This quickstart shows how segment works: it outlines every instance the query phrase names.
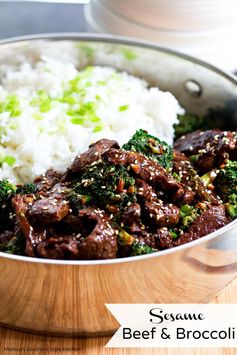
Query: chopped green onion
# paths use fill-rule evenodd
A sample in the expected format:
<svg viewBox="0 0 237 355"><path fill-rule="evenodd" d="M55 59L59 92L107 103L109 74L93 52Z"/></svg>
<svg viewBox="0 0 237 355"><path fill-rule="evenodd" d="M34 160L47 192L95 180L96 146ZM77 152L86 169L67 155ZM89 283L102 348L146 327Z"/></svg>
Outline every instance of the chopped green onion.
<svg viewBox="0 0 237 355"><path fill-rule="evenodd" d="M2 162L3 163L5 163L9 165L9 166L13 166L16 161L16 159L12 156L5 156Z"/></svg>
<svg viewBox="0 0 237 355"><path fill-rule="evenodd" d="M169 231L172 237L172 239L177 239L178 237L179 236L177 232L171 229Z"/></svg>
<svg viewBox="0 0 237 355"><path fill-rule="evenodd" d="M101 120L98 116L94 115L90 115L92 116L89 118L90 121L96 123L101 121Z"/></svg>
<svg viewBox="0 0 237 355"><path fill-rule="evenodd" d="M123 246L127 245L131 245L134 241L134 236L133 236L128 233L123 229L121 228L120 232L119 230L118 238L118 242Z"/></svg>
<svg viewBox="0 0 237 355"><path fill-rule="evenodd" d="M85 121L84 120L82 117L75 117L70 119L71 123L79 125L83 125Z"/></svg>
<svg viewBox="0 0 237 355"><path fill-rule="evenodd" d="M60 102L70 104L68 105L73 105L77 102L76 98L72 95L71 91L67 92L69 91L65 91L63 97L59 99Z"/></svg>
<svg viewBox="0 0 237 355"><path fill-rule="evenodd" d="M19 106L20 104L18 99L16 95L14 94L9 94L3 102L0 102L0 113L6 112L4 111L10 112L11 117L16 117L20 115L21 114L21 110L19 110Z"/></svg>
<svg viewBox="0 0 237 355"><path fill-rule="evenodd" d="M67 111L67 115L72 116L71 121L73 124L77 124L84 125L88 127L92 126L91 125L91 124L96 123L95 132L97 132L101 130L101 125L97 124L101 122L101 120L96 114L95 109L96 111L96 106L95 102L88 102L81 104L80 108L75 109L71 108Z"/></svg>
<svg viewBox="0 0 237 355"><path fill-rule="evenodd" d="M99 125L98 125L94 127L93 132L98 132L102 130L103 128L103 126Z"/></svg>
<svg viewBox="0 0 237 355"><path fill-rule="evenodd" d="M98 86L99 85L104 86L106 85L106 82L104 81L97 81Z"/></svg>
<svg viewBox="0 0 237 355"><path fill-rule="evenodd" d="M188 227L194 220L193 216L189 215L187 216L185 216L182 221L184 227Z"/></svg>
<svg viewBox="0 0 237 355"><path fill-rule="evenodd" d="M193 212L194 207L189 205L184 205L180 207L180 213L182 218L183 218L189 215Z"/></svg>
<svg viewBox="0 0 237 355"><path fill-rule="evenodd" d="M201 176L201 179L205 187L206 186L207 186L212 183L215 179L218 173L218 170L214 170L216 169L212 170L205 174Z"/></svg>
<svg viewBox="0 0 237 355"><path fill-rule="evenodd" d="M50 111L51 109L52 100L48 94L42 90L39 90L37 93L37 97L35 98L31 101L31 105L39 107L40 111L45 113L46 112Z"/></svg>
<svg viewBox="0 0 237 355"><path fill-rule="evenodd" d="M126 111L129 107L129 105L122 105L120 106L119 107L119 111L121 112Z"/></svg>
<svg viewBox="0 0 237 355"><path fill-rule="evenodd" d="M11 117L17 117L21 115L22 111L20 110L16 110L11 113Z"/></svg>
<svg viewBox="0 0 237 355"><path fill-rule="evenodd" d="M33 118L37 120L39 120L39 121L44 119L43 115L41 115L41 114L36 112L36 113L33 114Z"/></svg>
<svg viewBox="0 0 237 355"><path fill-rule="evenodd" d="M76 45L79 49L83 50L82 51L86 56L88 60L89 60L93 59L94 55L94 49L86 45L82 44L78 44Z"/></svg>
<svg viewBox="0 0 237 355"><path fill-rule="evenodd" d="M181 181L181 177L179 176L180 175L175 172L172 173L174 174L172 174L176 181L177 180L179 183Z"/></svg>
<svg viewBox="0 0 237 355"><path fill-rule="evenodd" d="M137 58L137 56L135 52L128 48L123 48L122 51L123 56L128 60L131 61Z"/></svg>

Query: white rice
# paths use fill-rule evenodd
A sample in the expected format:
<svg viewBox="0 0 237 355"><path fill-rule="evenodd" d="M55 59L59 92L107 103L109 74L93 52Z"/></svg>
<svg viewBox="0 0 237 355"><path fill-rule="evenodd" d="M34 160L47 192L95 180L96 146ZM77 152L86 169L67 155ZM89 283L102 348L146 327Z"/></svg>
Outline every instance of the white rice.
<svg viewBox="0 0 237 355"><path fill-rule="evenodd" d="M80 71L71 63L64 63L46 56L42 56L40 61L33 65L26 61L17 68L8 67L0 87L0 178L6 178L16 182L32 181L34 177L44 172L51 167L58 171L64 171L77 154L87 150L89 144L101 138L115 139L121 144L127 141L136 130L142 128L172 145L174 131L173 126L177 121L177 114L183 112L174 96L168 92L163 92L156 88L148 88L147 82L124 72L117 72L114 68L100 66L88 67Z"/></svg>

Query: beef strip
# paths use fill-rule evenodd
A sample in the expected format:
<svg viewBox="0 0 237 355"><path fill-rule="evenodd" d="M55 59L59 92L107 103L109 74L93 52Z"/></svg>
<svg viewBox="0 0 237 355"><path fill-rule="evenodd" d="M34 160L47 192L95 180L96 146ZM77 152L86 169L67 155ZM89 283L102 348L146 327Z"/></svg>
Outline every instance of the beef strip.
<svg viewBox="0 0 237 355"><path fill-rule="evenodd" d="M205 236L206 235L213 232L229 223L230 221L228 217L226 217L224 205L213 206L209 205L207 210L203 212L200 216L199 215L191 226L190 226L188 231L181 234L179 238L173 239L171 234L167 227L160 228L156 231L158 242L158 248L163 249L168 249L177 246L182 245Z"/></svg>
<svg viewBox="0 0 237 355"><path fill-rule="evenodd" d="M200 149L204 149L207 143L213 141L215 136L221 132L221 131L216 129L214 130L208 130L203 132L203 131L198 130L191 133L185 135L176 140L174 144L174 148L178 151L182 152L183 153L187 156L193 155L197 154Z"/></svg>
<svg viewBox="0 0 237 355"><path fill-rule="evenodd" d="M237 136L236 132L230 132L226 131L220 133L215 136L213 141L207 143L204 149L198 150L198 158L196 163L196 167L198 168L201 173L205 173L211 170L216 167L218 167L223 163L229 159L237 160L237 149L236 144L237 140Z"/></svg>
<svg viewBox="0 0 237 355"><path fill-rule="evenodd" d="M168 204L159 199L158 198L153 188L144 181L137 178L136 183L138 187L137 194L138 198L144 208L144 212L146 220L147 220L153 224L160 227L165 226L172 226L176 225L179 221L180 215L178 207L172 204Z"/></svg>
<svg viewBox="0 0 237 355"><path fill-rule="evenodd" d="M44 258L63 259L109 259L117 257L117 236L120 230L112 225L113 217L108 217L104 211L93 206L79 210L77 215L73 214L69 207L66 197L71 190L74 182L69 180L82 173L89 166L99 159L112 164L125 166L132 176L136 178L135 190L137 201L126 206L120 214L117 205L115 211L109 210L112 214L117 213L120 218L119 222L124 224L134 243L145 244L157 250L169 248L183 244L199 238L214 231L230 222L225 213L225 208L215 196L204 185L192 166L191 162L184 154L175 152L173 172L177 173L182 181L178 181L154 160L150 160L140 153L120 150L117 142L104 139L92 145L89 150L76 159L63 177L51 169L47 171L45 175L36 179L37 188L37 194L15 195L12 200L15 227L13 232L6 231L0 235L0 241L6 242L14 235L24 235L26 239L26 245L25 254L29 256L39 256ZM235 157L236 151L236 134L229 132L222 132L213 130L208 133L197 132L192 135L188 135L176 145L189 155L198 154L198 162L201 170L219 163L228 156ZM176 205L203 201L207 201L205 208L201 205L202 214L196 218L187 231L183 232L178 238L174 239L167 227L178 227L173 230L179 230L180 210ZM124 246L119 246L119 256L130 255L132 248L129 244ZM188 136L194 147L188 142L183 142ZM165 203L167 198L175 203Z"/></svg>
<svg viewBox="0 0 237 355"><path fill-rule="evenodd" d="M126 207L122 214L120 219L120 223L125 226L127 231L132 235L137 234L141 234L143 231L145 227L142 222L141 219L141 207L139 203L136 202Z"/></svg>
<svg viewBox="0 0 237 355"><path fill-rule="evenodd" d="M197 131L186 135L179 139L175 143L175 149L187 155L188 156L193 155L197 155L197 160L195 163L195 165L201 173L205 173L211 170L216 167L218 167L223 163L229 158L236 160L237 158L237 148L236 144L237 140L237 136L236 132L232 132L226 131L222 132L217 130L210 130L205 132Z"/></svg>
<svg viewBox="0 0 237 355"><path fill-rule="evenodd" d="M59 173L52 169L48 169L43 175L39 176L34 179L34 183L36 184L37 188L38 191L42 192L42 191L46 192L50 190L56 184L61 180L62 176L63 175Z"/></svg>
<svg viewBox="0 0 237 355"><path fill-rule="evenodd" d="M145 244L154 249L158 249L157 246L157 235L153 233L147 232L149 231L144 230L136 236L135 237L134 242L137 243Z"/></svg>
<svg viewBox="0 0 237 355"><path fill-rule="evenodd" d="M37 247L37 252L39 256L43 258L58 259L77 259L78 251L78 242L75 238L74 236L64 235L55 235L57 236L52 236L45 241L41 242Z"/></svg>
<svg viewBox="0 0 237 355"><path fill-rule="evenodd" d="M47 224L61 221L69 212L69 203L65 199L66 194L67 196L68 191L67 187L63 183L58 183L50 190L46 196L40 196L41 198L35 201L32 206L29 210L28 214L31 220L31 221L39 223Z"/></svg>
<svg viewBox="0 0 237 355"><path fill-rule="evenodd" d="M69 205L67 201L60 199L61 200L51 197L47 198L43 198L39 200L37 200L29 211L29 216L31 220L31 221L40 223L47 224L55 222L58 222L68 214L69 210Z"/></svg>
<svg viewBox="0 0 237 355"><path fill-rule="evenodd" d="M141 216L141 208L139 204L137 203L133 203L127 207L124 211L122 215L121 219L124 224L129 226L133 225L133 224L138 222Z"/></svg>
<svg viewBox="0 0 237 355"><path fill-rule="evenodd" d="M32 193L31 195L15 195L12 200L12 205L15 212L17 221L18 227L24 235L26 239L26 247L25 254L29 256L36 256L35 251L38 244L42 241L46 239L46 232L45 228L41 225L37 224L37 226L32 226L29 221L27 215L29 210L34 203L35 197Z"/></svg>
<svg viewBox="0 0 237 355"><path fill-rule="evenodd" d="M91 232L84 240L80 245L79 250L79 257L85 259L110 259L116 257L117 246L117 242L116 231L112 227L109 219L105 212L101 210L92 208L87 208L79 211L79 217L86 223L95 222L95 227Z"/></svg>
<svg viewBox="0 0 237 355"><path fill-rule="evenodd" d="M101 210L93 208L85 208L87 209L80 210L77 218L73 220L75 226L78 222L78 228L81 233L69 236L50 236L47 240L40 243L37 249L38 252L41 257L63 259L110 259L116 257L117 247L117 241L116 232L112 227L109 219L105 212ZM66 222L70 221L69 215L65 221Z"/></svg>
<svg viewBox="0 0 237 355"><path fill-rule="evenodd" d="M113 148L119 148L119 145L116 140L102 139L97 142L89 146L89 149L85 152L77 156L74 160L70 168L68 169L63 178L63 181L67 181L71 179L72 179L75 174L80 175L83 171L86 166L90 165L96 161L99 160L103 153L105 153L108 149Z"/></svg>
<svg viewBox="0 0 237 355"><path fill-rule="evenodd" d="M153 160L147 158L141 154L133 151L131 152L123 150L118 150L111 148L104 153L102 157L104 159L115 165L121 165L125 166L129 170L131 169L136 176L152 185L154 188L159 189L170 195L176 200L180 199L181 201L184 197L185 192L181 184L176 181L171 175L167 173L165 169Z"/></svg>
<svg viewBox="0 0 237 355"><path fill-rule="evenodd" d="M61 227L62 225L64 230L68 231L69 234L78 233L84 234L82 231L84 227L82 222L78 215L70 214L68 214L63 220L61 223Z"/></svg>
<svg viewBox="0 0 237 355"><path fill-rule="evenodd" d="M196 219L187 232L183 233L178 239L173 242L173 245L176 246L184 244L200 238L224 226L230 222L230 219L226 215L225 208L222 204L217 206L211 206L199 216Z"/></svg>
<svg viewBox="0 0 237 355"><path fill-rule="evenodd" d="M186 186L187 190L192 192L195 197L195 202L204 201L209 202L216 205L220 204L220 200L216 194L211 190L204 186L204 184L194 169L188 157L187 158L184 154L177 151L174 151L173 167L173 171L179 176L181 183Z"/></svg>
<svg viewBox="0 0 237 355"><path fill-rule="evenodd" d="M159 249L163 250L164 249L168 249L173 247L173 239L170 232L169 231L167 227L162 227L164 228L159 228L157 231L157 244L159 248Z"/></svg>

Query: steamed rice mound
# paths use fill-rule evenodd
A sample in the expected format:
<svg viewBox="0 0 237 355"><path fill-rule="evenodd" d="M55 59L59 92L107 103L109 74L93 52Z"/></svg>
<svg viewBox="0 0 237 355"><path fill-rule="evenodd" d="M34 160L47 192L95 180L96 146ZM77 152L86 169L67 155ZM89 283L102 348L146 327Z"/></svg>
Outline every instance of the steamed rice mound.
<svg viewBox="0 0 237 355"><path fill-rule="evenodd" d="M77 154L86 150L90 144L102 138L116 139L121 145L127 141L137 129L143 128L167 142L172 144L174 132L173 126L177 121L177 115L183 112L174 96L168 92L163 92L156 88L149 88L147 82L124 72L117 72L114 68L95 66L78 71L73 64L67 64L47 57L43 57L34 67L27 63L22 64L20 68L13 70L8 70L1 83L0 90L0 178L7 178L16 183L32 181L34 177L43 173L51 167L60 172L64 171Z"/></svg>

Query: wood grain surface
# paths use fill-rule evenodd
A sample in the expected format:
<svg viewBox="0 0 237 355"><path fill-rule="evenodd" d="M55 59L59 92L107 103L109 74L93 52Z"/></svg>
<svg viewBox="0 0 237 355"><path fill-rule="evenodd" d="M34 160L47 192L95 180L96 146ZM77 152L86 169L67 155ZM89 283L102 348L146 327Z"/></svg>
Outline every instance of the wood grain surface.
<svg viewBox="0 0 237 355"><path fill-rule="evenodd" d="M237 349L156 349L105 349L104 347L110 338L93 338L83 339L75 338L71 339L69 338L49 337L25 333L14 330L6 329L1 328L0 331L0 354L59 354L63 354L104 355L151 355L155 354L168 355L223 355L232 355L237 354ZM218 296L211 303L237 303L237 278Z"/></svg>

